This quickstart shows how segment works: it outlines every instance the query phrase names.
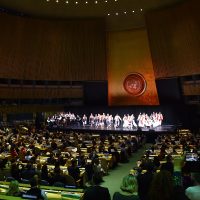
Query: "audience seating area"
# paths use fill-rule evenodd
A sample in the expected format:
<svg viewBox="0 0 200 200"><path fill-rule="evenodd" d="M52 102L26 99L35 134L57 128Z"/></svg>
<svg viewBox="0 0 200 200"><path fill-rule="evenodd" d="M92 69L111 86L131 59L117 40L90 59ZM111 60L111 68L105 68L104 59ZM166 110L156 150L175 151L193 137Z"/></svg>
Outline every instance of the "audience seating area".
<svg viewBox="0 0 200 200"><path fill-rule="evenodd" d="M80 199L82 198L84 193L83 194L83 189L79 189L75 188L76 189L70 188L57 187L49 186L40 186L40 188L44 190L46 194L48 199L60 199L73 200ZM9 182L0 181L0 199L21 199L18 197L13 197L5 195L6 192L8 188L9 184ZM28 184L24 184L20 183L19 187L22 191L26 192L29 188L30 190L30 185ZM28 196L24 195L24 198L28 198Z"/></svg>
<svg viewBox="0 0 200 200"><path fill-rule="evenodd" d="M9 181L18 180L22 188L26 191L26 188L30 187L30 181L33 177L37 176L40 186L46 190L48 199L60 198L61 194L68 197L71 194L73 199L76 198L80 199L82 196L82 192L80 195L76 195L78 188L85 188L90 182L93 174L97 172L102 174L102 178L109 173L109 171L117 166L119 162L124 163L129 162L129 158L145 141L145 136L143 135L115 134L103 135L92 133L61 132L61 131L50 132L46 129L40 130L36 130L34 126L25 127L23 126L19 126L14 128L2 128L0 132L0 141L1 145L0 152L0 166L1 170L0 179L2 181L0 186L3 196ZM67 188L73 188L73 193L75 189L75 195L69 193ZM61 187L64 190L60 190ZM2 196L1 198L6 198Z"/></svg>
<svg viewBox="0 0 200 200"><path fill-rule="evenodd" d="M188 130L182 129L184 130L179 130L177 134L172 134L160 135L156 138L155 143L150 146L145 152L141 159L138 160L137 167L133 169L130 169L130 174L138 176L138 174L142 174L146 173L149 169L149 164L152 172L155 173L160 172L160 170L166 170L170 172L173 176L175 184L182 186L185 190L192 182L190 174L194 172L199 173L200 171L200 135L194 135ZM186 182L186 178L190 183Z"/></svg>
<svg viewBox="0 0 200 200"><path fill-rule="evenodd" d="M50 132L46 129L40 130L36 130L34 126L25 127L20 126L13 128L1 128L0 133L0 199L19 199L19 197L11 197L6 195L10 184L14 180L19 181L19 187L23 192L24 198L32 198L25 193L31 188L31 179L37 179L41 189L44 190L48 199L65 199L69 200L76 199L82 199L84 195L84 189L91 184L92 176L97 173L101 175L102 181L104 176L109 175L112 169L116 167L120 163L125 163L129 162L129 158L142 146L144 147L145 141L145 135L141 133L136 135L124 134L105 134L69 132L64 132L60 131ZM184 190L192 185L191 172L200 172L200 162L199 158L200 152L200 136L191 134L189 130L181 130L175 134L168 134L158 135L153 144L148 144L143 156L137 162L137 167L132 168L129 173L138 178L138 185L139 189L138 194L140 198L140 175L148 173L149 169L153 175L163 170L167 170L172 174L175 185L181 186Z"/></svg>

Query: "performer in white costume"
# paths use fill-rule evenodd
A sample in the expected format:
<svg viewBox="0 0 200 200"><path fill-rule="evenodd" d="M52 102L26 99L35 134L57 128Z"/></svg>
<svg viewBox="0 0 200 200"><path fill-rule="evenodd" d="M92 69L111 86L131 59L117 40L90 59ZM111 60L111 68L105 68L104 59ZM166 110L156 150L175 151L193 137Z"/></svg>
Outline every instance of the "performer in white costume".
<svg viewBox="0 0 200 200"><path fill-rule="evenodd" d="M123 128L129 128L129 122L128 117L129 116L125 115L123 117Z"/></svg>
<svg viewBox="0 0 200 200"><path fill-rule="evenodd" d="M122 119L121 118L117 113L114 118L114 126L115 128L119 127Z"/></svg>
<svg viewBox="0 0 200 200"><path fill-rule="evenodd" d="M94 119L93 112L92 114L91 112L89 119L89 123L91 127L95 125L94 122L95 124Z"/></svg>
<svg viewBox="0 0 200 200"><path fill-rule="evenodd" d="M124 114L123 118L121 118L117 113L113 119L112 115L108 113L105 116L105 113L101 114L100 113L96 114L91 113L89 117L89 123L91 127L95 127L108 128L112 127L117 128L121 126L121 123L123 128L129 129L138 128L136 127L145 128L155 128L162 125L163 118L163 114L160 112L154 112L149 115L145 113L139 113L139 114L136 121L134 114ZM81 121L83 126L86 126L88 122L87 121L87 117L85 113L82 118L82 119L78 116L80 115L75 115L74 113L68 112L60 112L62 113L57 113L51 116L48 116L47 121L48 124L52 126L52 125L61 126L66 126L74 124L75 122L80 125Z"/></svg>
<svg viewBox="0 0 200 200"><path fill-rule="evenodd" d="M83 126L87 125L87 116L84 114L82 118L82 120Z"/></svg>

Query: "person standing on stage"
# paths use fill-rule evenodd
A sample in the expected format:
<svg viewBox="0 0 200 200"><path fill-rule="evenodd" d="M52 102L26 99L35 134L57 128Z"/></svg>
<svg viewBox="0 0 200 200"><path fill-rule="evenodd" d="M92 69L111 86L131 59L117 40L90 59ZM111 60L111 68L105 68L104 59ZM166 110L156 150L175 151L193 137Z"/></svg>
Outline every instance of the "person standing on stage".
<svg viewBox="0 0 200 200"><path fill-rule="evenodd" d="M106 124L107 129L109 126L110 128L109 116L108 112L105 118Z"/></svg>
<svg viewBox="0 0 200 200"><path fill-rule="evenodd" d="M89 123L91 127L94 126L94 118L93 113L91 113L89 119Z"/></svg>
<svg viewBox="0 0 200 200"><path fill-rule="evenodd" d="M82 118L82 120L83 126L87 125L87 116L84 114Z"/></svg>
<svg viewBox="0 0 200 200"><path fill-rule="evenodd" d="M122 119L121 118L117 113L114 118L115 123L114 126L116 128L118 128L120 125Z"/></svg>
<svg viewBox="0 0 200 200"><path fill-rule="evenodd" d="M128 118L127 115L124 115L123 118L123 128L128 128L129 124Z"/></svg>
<svg viewBox="0 0 200 200"><path fill-rule="evenodd" d="M158 119L160 127L162 124L163 119L163 115L160 111L158 114Z"/></svg>
<svg viewBox="0 0 200 200"><path fill-rule="evenodd" d="M110 115L108 117L108 122L107 127L112 127L113 123L113 117L114 116Z"/></svg>
<svg viewBox="0 0 200 200"><path fill-rule="evenodd" d="M137 125L135 121L135 117L132 113L131 118L132 123L131 121L132 127L136 127L137 129Z"/></svg>
<svg viewBox="0 0 200 200"><path fill-rule="evenodd" d="M98 127L98 115L96 114L95 113L94 120L95 127Z"/></svg>

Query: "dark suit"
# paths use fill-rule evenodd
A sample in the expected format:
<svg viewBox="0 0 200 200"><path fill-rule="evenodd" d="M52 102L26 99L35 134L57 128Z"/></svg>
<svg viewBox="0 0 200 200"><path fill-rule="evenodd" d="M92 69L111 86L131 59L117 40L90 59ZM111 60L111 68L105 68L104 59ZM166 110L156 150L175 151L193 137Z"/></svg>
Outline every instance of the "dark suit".
<svg viewBox="0 0 200 200"><path fill-rule="evenodd" d="M148 194L151 183L153 179L153 173L149 172L147 172L143 174L139 174L137 178L138 182L138 195L141 200L147 200L148 198Z"/></svg>
<svg viewBox="0 0 200 200"><path fill-rule="evenodd" d="M168 171L173 175L174 171L174 164L171 162L165 162L167 163L163 163L161 166L161 170L165 170Z"/></svg>
<svg viewBox="0 0 200 200"><path fill-rule="evenodd" d="M75 180L76 181L80 179L80 171L78 167L69 166L68 168L68 172L70 176L72 176Z"/></svg>
<svg viewBox="0 0 200 200"><path fill-rule="evenodd" d="M99 186L90 186L92 187L87 188L84 194L83 200L111 200L111 199L108 188L103 187Z"/></svg>
<svg viewBox="0 0 200 200"><path fill-rule="evenodd" d="M43 200L44 198L42 195L41 189L40 189L36 187L37 188L32 188L27 191L26 194L29 195L36 196L38 200Z"/></svg>

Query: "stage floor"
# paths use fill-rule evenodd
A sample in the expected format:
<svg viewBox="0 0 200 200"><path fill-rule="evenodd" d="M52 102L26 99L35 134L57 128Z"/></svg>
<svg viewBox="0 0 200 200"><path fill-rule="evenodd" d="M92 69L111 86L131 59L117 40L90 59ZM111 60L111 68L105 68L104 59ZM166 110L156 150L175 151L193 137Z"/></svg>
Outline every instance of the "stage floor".
<svg viewBox="0 0 200 200"><path fill-rule="evenodd" d="M88 125L84 126L80 125L71 125L63 127L52 126L54 127L49 127L50 130L55 130L70 131L87 132L98 132L111 133L116 132L120 133L125 132L123 133L134 132L143 132L147 133L148 132L165 133L175 133L176 131L176 126L174 125L164 125L153 128L146 127L144 128L134 128L136 127L129 129L131 128L124 128L121 126L116 128L114 127L96 127Z"/></svg>

